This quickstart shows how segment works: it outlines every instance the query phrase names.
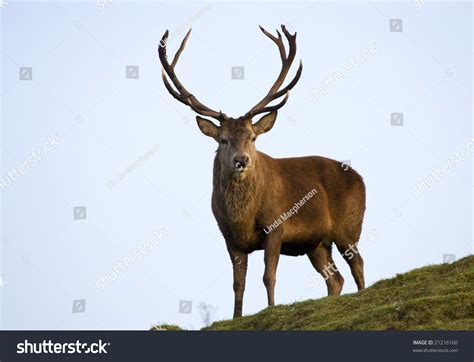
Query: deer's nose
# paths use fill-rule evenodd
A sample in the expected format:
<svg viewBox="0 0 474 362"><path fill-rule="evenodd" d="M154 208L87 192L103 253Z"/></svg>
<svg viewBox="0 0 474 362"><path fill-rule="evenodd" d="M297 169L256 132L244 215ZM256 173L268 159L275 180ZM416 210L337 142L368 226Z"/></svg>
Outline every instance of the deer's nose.
<svg viewBox="0 0 474 362"><path fill-rule="evenodd" d="M249 161L249 156L244 154L244 155L235 156L234 159L234 164L237 169L242 169L246 167L248 165Z"/></svg>

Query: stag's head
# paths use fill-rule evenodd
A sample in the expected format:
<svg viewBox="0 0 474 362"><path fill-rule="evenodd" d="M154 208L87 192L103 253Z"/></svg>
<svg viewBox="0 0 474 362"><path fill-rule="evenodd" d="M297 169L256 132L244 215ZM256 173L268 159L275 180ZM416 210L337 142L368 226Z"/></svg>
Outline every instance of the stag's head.
<svg viewBox="0 0 474 362"><path fill-rule="evenodd" d="M166 48L168 37L168 31L166 31L160 42L158 52L163 68L162 76L165 86L174 98L190 107L199 115L195 118L202 133L212 138L220 144L217 153L223 169L236 176L242 177L254 167L257 153L255 143L258 136L269 131L273 126L277 117L277 112L288 100L289 92L296 84L301 76L302 68L301 60L297 71L292 81L286 86L281 88L296 54L296 33L292 35L288 32L284 25L281 25L282 30L289 44L289 50L287 55L281 34L277 29L277 37L260 27L261 31L274 42L278 47L282 63L282 67L277 79L263 99L243 116L236 118L229 117L221 111L217 112L198 101L196 97L186 90L176 76L174 69L190 35L191 30L189 30L182 42L171 64L167 61ZM282 97L281 101L273 106L268 104ZM258 121L254 122L254 116L264 114ZM210 117L215 120L217 124L208 119L200 116ZM169 82L167 76L169 77L174 87Z"/></svg>

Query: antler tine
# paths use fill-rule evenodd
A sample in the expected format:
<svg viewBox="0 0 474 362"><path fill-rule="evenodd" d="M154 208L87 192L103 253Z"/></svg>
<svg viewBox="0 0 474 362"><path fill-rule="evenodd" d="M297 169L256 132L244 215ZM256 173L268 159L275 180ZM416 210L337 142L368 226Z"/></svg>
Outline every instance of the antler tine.
<svg viewBox="0 0 474 362"><path fill-rule="evenodd" d="M285 96L281 102L275 105L271 106L264 107L254 111L253 112L249 111L245 116L251 118L258 114L263 113L265 113L280 109L281 107L285 105L289 97L289 90L287 90Z"/></svg>
<svg viewBox="0 0 474 362"><path fill-rule="evenodd" d="M173 97L179 101L187 105L186 99L183 95L179 93L175 90L173 88L169 82L166 76L164 69L162 71L162 77L164 84L166 88Z"/></svg>
<svg viewBox="0 0 474 362"><path fill-rule="evenodd" d="M273 35L261 26L259 26L262 32L268 37L278 46L280 53L280 55L283 62L285 58L286 60L286 51L283 42L281 34L277 29L278 38Z"/></svg>
<svg viewBox="0 0 474 362"><path fill-rule="evenodd" d="M281 34L277 29L278 38L273 35L260 26L260 28L264 34L272 40L278 47L282 63L282 67L277 79L270 89L266 96L249 111L246 115L251 117L257 114L265 112L270 109L273 110L278 109L284 105L288 97L288 93L296 84L300 78L302 71L302 60L300 63L294 78L292 80L287 86L280 90L278 90L282 85L289 71L296 54L296 32L292 36L283 24L281 28L289 44L289 49L288 56L286 56L286 52ZM285 94L285 99L281 102L274 106L268 107L264 107L269 103Z"/></svg>
<svg viewBox="0 0 474 362"><path fill-rule="evenodd" d="M160 42L158 50L160 60L163 67L162 77L166 88L175 99L190 107L196 112L202 115L212 117L220 121L221 117L220 113L215 111L198 101L196 97L186 90L175 74L174 69L180 56L184 49L191 32L191 28L187 33L182 41L180 46L173 59L171 66L168 62L166 51L167 44L169 33L167 29ZM172 87L166 76L167 74L173 84L176 88L176 90Z"/></svg>
<svg viewBox="0 0 474 362"><path fill-rule="evenodd" d="M272 96L273 100L274 100L280 97L293 88L299 80L301 76L303 67L303 63L301 59L296 73L295 76L289 84L284 88L283 88L277 92Z"/></svg>
<svg viewBox="0 0 474 362"><path fill-rule="evenodd" d="M289 52L288 57L282 57L282 69L276 81L270 90L268 94L272 93L279 89L283 82L290 68L296 54L296 32L293 36L289 33L284 25L281 25L282 30L289 43ZM282 38L279 32L277 31L279 35L280 42L284 50ZM279 54L282 55L281 49Z"/></svg>
<svg viewBox="0 0 474 362"><path fill-rule="evenodd" d="M192 30L191 27L189 30L182 41L180 46L177 52L176 53L174 58L171 64L171 68L175 69L174 68L181 54L185 47Z"/></svg>

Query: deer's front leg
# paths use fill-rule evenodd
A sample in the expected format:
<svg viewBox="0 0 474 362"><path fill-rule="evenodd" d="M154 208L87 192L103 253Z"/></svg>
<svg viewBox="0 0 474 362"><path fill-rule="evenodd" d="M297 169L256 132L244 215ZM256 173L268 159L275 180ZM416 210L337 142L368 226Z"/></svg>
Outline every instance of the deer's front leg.
<svg viewBox="0 0 474 362"><path fill-rule="evenodd" d="M234 313L233 318L237 318L242 316L243 297L245 288L245 283L248 259L248 255L239 251L229 248L229 253L232 261L233 267L233 278L234 280L233 287L235 299L234 300Z"/></svg>
<svg viewBox="0 0 474 362"><path fill-rule="evenodd" d="M274 305L274 293L276 281L276 272L280 254L281 248L281 242L282 230L277 229L267 234L264 246L264 257L265 269L263 279L263 281L267 291L268 303L269 307Z"/></svg>

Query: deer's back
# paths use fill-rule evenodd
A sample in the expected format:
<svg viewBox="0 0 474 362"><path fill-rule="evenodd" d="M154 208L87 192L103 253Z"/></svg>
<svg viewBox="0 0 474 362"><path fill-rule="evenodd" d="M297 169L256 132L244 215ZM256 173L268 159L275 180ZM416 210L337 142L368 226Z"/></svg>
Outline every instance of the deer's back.
<svg viewBox="0 0 474 362"><path fill-rule="evenodd" d="M278 180L278 194L272 193L272 197L276 200L275 204L281 204L280 208L286 209L299 202L300 206L297 213L284 223L284 236L289 242L310 239L314 240L328 238L332 239L342 237L352 239L359 239L365 208L365 187L362 177L352 168L332 159L318 156L274 159L262 154L270 166L271 174L267 177ZM316 190L317 194L308 198L312 190Z"/></svg>

